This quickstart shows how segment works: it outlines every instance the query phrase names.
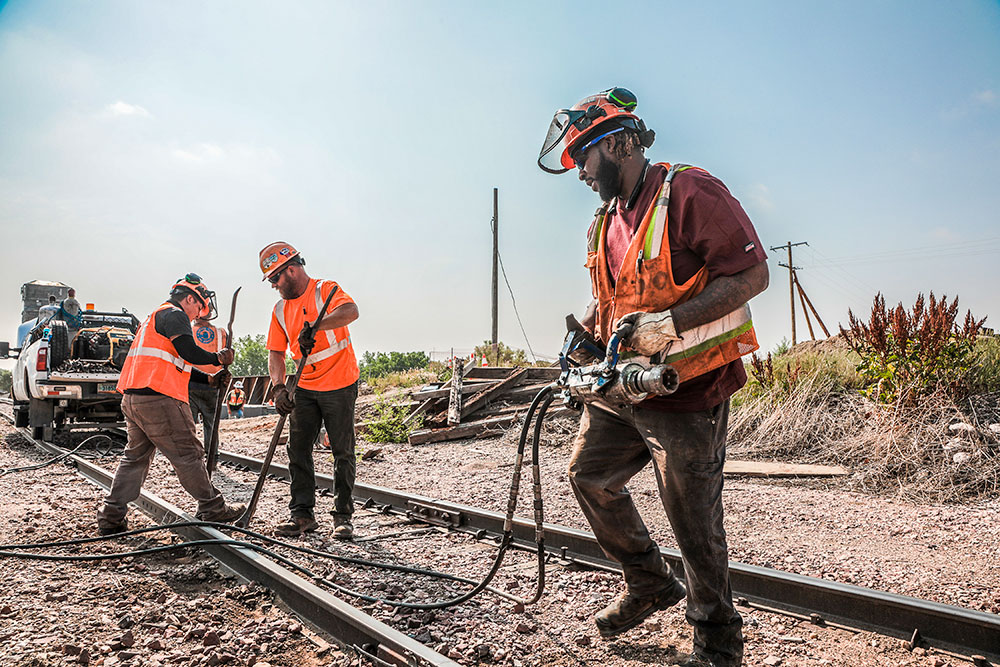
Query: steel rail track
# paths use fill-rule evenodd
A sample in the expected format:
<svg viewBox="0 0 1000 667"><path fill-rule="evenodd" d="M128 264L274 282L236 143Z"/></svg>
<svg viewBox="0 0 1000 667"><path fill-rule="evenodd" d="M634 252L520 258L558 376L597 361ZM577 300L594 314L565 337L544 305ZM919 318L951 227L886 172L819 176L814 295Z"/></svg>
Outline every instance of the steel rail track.
<svg viewBox="0 0 1000 667"><path fill-rule="evenodd" d="M426 665L433 667L459 667L459 664L363 612L257 552L230 545L204 545L203 549L225 567L246 580L254 581L271 590L291 609L309 623L361 654L388 664L411 666ZM162 498L143 490L134 505L160 525L196 519ZM110 472L74 454L66 459L86 480L106 490L110 489L113 476ZM229 539L227 535L211 527L176 527L173 531L190 540ZM50 443L32 438L27 428L16 428L17 432L41 450L54 455L66 452Z"/></svg>
<svg viewBox="0 0 1000 667"><path fill-rule="evenodd" d="M920 645L970 658L979 667L1000 663L1000 616L983 612L853 585L834 582L731 561L730 566L731 583L736 595L753 606L810 620L815 623L873 632L910 641L913 647ZM369 506L373 504L426 522L485 537L498 537L502 533L504 516L500 513L380 487L355 483L355 500ZM554 557L606 570L620 571L620 567L605 556L592 533L553 524L545 524L546 549ZM528 519L514 518L515 547L534 549L534 522ZM218 461L259 473L263 460L220 450ZM661 553L680 578L684 573L679 551L661 547ZM289 479L287 467L272 462L267 473L283 479ZM333 477L316 473L317 489L333 490Z"/></svg>

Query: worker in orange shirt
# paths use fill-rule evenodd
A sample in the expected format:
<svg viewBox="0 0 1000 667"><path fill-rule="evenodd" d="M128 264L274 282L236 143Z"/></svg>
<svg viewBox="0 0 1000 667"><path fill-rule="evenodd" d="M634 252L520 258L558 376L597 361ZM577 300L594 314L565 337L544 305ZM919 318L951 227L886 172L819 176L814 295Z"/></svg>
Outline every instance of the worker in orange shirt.
<svg viewBox="0 0 1000 667"><path fill-rule="evenodd" d="M278 536L296 536L319 528L315 516L315 482L313 451L321 426L325 425L335 462L334 515L334 536L339 539L352 539L353 492L356 468L354 418L359 369L347 326L359 317L357 305L335 282L311 278L306 272L303 259L295 248L283 241L268 244L259 254L259 264L264 276L281 295L273 310L267 341L269 374L274 387L274 405L279 413L291 415L287 447L290 475L290 520L275 527ZM297 363L305 355L306 363L292 400L286 387L285 350L290 350ZM335 293L322 320L311 327L331 290Z"/></svg>

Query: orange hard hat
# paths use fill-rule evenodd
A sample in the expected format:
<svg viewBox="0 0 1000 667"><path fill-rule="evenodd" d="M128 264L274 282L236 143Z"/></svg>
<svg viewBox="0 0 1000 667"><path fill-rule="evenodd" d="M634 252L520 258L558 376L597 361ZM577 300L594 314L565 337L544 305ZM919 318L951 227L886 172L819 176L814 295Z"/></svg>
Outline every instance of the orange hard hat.
<svg viewBox="0 0 1000 667"><path fill-rule="evenodd" d="M636 131L643 146L647 148L652 145L656 133L646 129L645 124L634 112L637 105L637 97L627 89L616 87L585 98L569 109L561 109L554 115L538 158L539 167L549 173L562 174L575 166L573 156L574 149L597 137L605 136L611 132L626 128Z"/></svg>
<svg viewBox="0 0 1000 667"><path fill-rule="evenodd" d="M177 280L172 287L171 295L190 294L200 301L202 306L197 316L201 319L210 320L215 318L218 314L216 302L216 296L215 292L208 289L198 274L193 273L189 273Z"/></svg>
<svg viewBox="0 0 1000 667"><path fill-rule="evenodd" d="M266 279L286 265L293 258L299 256L299 252L294 247L287 243L282 241L277 241L266 246L260 251L259 258L259 263L263 276L262 280Z"/></svg>

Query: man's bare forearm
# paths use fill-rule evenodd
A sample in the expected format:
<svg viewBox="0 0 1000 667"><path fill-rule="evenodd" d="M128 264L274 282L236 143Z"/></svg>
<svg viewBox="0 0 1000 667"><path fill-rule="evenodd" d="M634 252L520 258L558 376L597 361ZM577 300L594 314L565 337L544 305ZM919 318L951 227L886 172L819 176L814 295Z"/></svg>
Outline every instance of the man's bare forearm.
<svg viewBox="0 0 1000 667"><path fill-rule="evenodd" d="M696 296L684 303L670 309L676 330L682 332L718 319L732 312L766 289L769 281L769 271L765 261L732 276L721 276L713 280Z"/></svg>
<svg viewBox="0 0 1000 667"><path fill-rule="evenodd" d="M359 311L355 303L346 303L339 306L325 316L316 328L316 330L330 330L349 325L359 318Z"/></svg>
<svg viewBox="0 0 1000 667"><path fill-rule="evenodd" d="M284 353L270 350L268 358L268 368L269 374L272 384L276 385L280 384L284 384L286 375L285 357Z"/></svg>

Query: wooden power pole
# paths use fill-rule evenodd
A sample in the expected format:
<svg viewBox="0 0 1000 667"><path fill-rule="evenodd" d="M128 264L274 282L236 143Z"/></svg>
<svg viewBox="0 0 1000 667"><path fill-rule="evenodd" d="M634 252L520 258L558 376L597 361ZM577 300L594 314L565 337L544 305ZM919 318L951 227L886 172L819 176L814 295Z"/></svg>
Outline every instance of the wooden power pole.
<svg viewBox="0 0 1000 667"><path fill-rule="evenodd" d="M492 265L492 291L491 295L492 313L492 350L494 357L494 363L497 363L498 355L498 188L493 188L493 218L492 222L493 242Z"/></svg>
<svg viewBox="0 0 1000 667"><path fill-rule="evenodd" d="M769 250L774 251L783 248L787 249L788 263L786 264L779 263L779 266L786 267L789 271L789 283L790 301L792 346L797 343L796 333L795 304L795 280L794 271L799 267L794 267L792 259L792 247L809 244L806 242L793 243L789 240L785 245L772 247Z"/></svg>

